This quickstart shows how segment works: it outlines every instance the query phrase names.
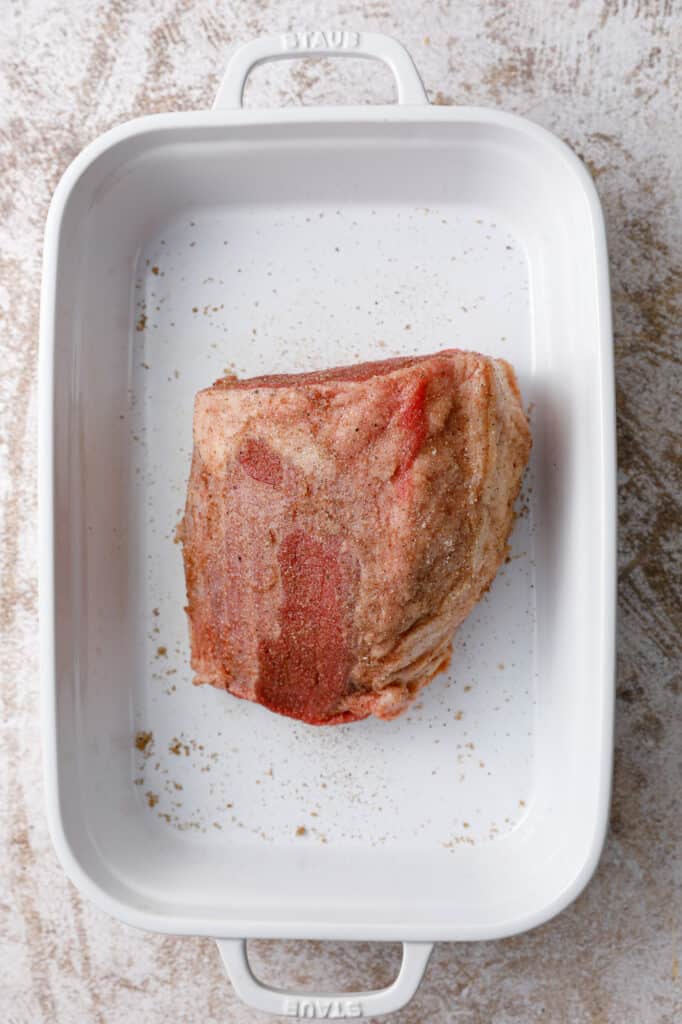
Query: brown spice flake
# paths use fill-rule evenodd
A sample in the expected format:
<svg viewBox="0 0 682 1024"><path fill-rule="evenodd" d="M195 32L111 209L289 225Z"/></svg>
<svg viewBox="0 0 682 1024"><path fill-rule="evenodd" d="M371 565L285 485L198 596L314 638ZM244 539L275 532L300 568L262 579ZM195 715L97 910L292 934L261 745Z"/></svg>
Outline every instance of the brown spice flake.
<svg viewBox="0 0 682 1024"><path fill-rule="evenodd" d="M299 837L301 837L307 835L307 831L306 827L301 825L296 830L295 835Z"/></svg>
<svg viewBox="0 0 682 1024"><path fill-rule="evenodd" d="M155 807L159 800L158 795L150 791L149 790L146 794L148 806L151 808Z"/></svg>
<svg viewBox="0 0 682 1024"><path fill-rule="evenodd" d="M149 731L140 731L136 734L135 741L135 748L144 754L151 753L147 749L153 742L153 733Z"/></svg>

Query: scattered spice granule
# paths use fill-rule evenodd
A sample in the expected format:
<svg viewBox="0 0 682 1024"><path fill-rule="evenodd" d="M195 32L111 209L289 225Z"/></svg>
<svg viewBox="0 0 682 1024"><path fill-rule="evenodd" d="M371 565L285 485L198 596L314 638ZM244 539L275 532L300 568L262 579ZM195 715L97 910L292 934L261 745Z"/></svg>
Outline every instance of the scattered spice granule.
<svg viewBox="0 0 682 1024"><path fill-rule="evenodd" d="M519 806L524 807L526 806L526 803L523 799L519 800Z"/></svg>
<svg viewBox="0 0 682 1024"><path fill-rule="evenodd" d="M143 313L139 318L136 323L136 331L140 332L144 331L147 323L147 315Z"/></svg>
<svg viewBox="0 0 682 1024"><path fill-rule="evenodd" d="M152 614L156 617L158 617L160 613L159 610L159 608L153 608L152 610Z"/></svg>
<svg viewBox="0 0 682 1024"><path fill-rule="evenodd" d="M409 331L411 330L411 324L406 324L404 328L404 330Z"/></svg>
<svg viewBox="0 0 682 1024"><path fill-rule="evenodd" d="M298 836L304 836L307 834L307 830L304 826L300 825L296 830L295 835Z"/></svg>
<svg viewBox="0 0 682 1024"><path fill-rule="evenodd" d="M504 670L505 666L504 663L500 662L497 667L501 670Z"/></svg>
<svg viewBox="0 0 682 1024"><path fill-rule="evenodd" d="M463 828L468 828L470 827L470 823L466 822L462 822Z"/></svg>
<svg viewBox="0 0 682 1024"><path fill-rule="evenodd" d="M196 307L192 307L192 312L194 313L198 313L198 307L194 306Z"/></svg>
<svg viewBox="0 0 682 1024"><path fill-rule="evenodd" d="M462 720L463 716L463 712L460 710L456 712L454 716L455 720L460 721Z"/></svg>
<svg viewBox="0 0 682 1024"><path fill-rule="evenodd" d="M472 686L470 685L465 685L463 689L465 693L466 692L470 692L472 690Z"/></svg>
<svg viewBox="0 0 682 1024"><path fill-rule="evenodd" d="M159 273L159 267L157 266L152 266L151 271L154 275L158 275Z"/></svg>
<svg viewBox="0 0 682 1024"><path fill-rule="evenodd" d="M147 748L153 741L153 733L148 731L140 731L136 734L135 741L135 747L143 753L147 753Z"/></svg>
<svg viewBox="0 0 682 1024"><path fill-rule="evenodd" d="M177 782L173 782L173 787L174 785L175 790L183 790L183 785Z"/></svg>
<svg viewBox="0 0 682 1024"><path fill-rule="evenodd" d="M157 795L149 790L146 794L148 806L152 809L158 803L159 799L158 795Z"/></svg>
<svg viewBox="0 0 682 1024"><path fill-rule="evenodd" d="M163 645L162 645L157 648L157 657L163 657L167 656L167 647Z"/></svg>

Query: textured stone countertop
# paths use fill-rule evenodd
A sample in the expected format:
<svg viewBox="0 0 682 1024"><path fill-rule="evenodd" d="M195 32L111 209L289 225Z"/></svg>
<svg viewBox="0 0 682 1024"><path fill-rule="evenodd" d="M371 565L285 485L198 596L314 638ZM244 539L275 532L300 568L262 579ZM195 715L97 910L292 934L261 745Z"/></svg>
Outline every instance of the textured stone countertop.
<svg viewBox="0 0 682 1024"><path fill-rule="evenodd" d="M7 1024L119 1024L125 1021L248 1022L267 1019L240 1004L225 979L214 941L143 934L112 920L78 895L58 865L45 825L40 758L36 574L36 366L42 235L49 199L64 168L87 143L112 125L152 112L207 108L212 100L231 44L292 25L363 28L392 34L409 46L434 103L494 105L526 116L561 136L583 157L594 177L606 212L614 304L619 453L620 567L616 749L612 825L601 864L589 887L567 911L539 929L506 941L438 946L413 1004L393 1018L403 1024L529 1024L540 1021L555 1024L671 1024L682 1019L679 971L681 732L680 701L680 355L682 239L680 212L682 16L671 0L485 0L452 4L428 0L347 0L342 4L260 0L4 0L0 38L0 311L1 319L0 398L2 726L0 764L0 1019ZM400 948L392 945L257 942L251 950L256 966L270 981L343 988L386 984L396 970ZM258 69L247 95L255 105L390 100L390 76L377 66L325 62Z"/></svg>

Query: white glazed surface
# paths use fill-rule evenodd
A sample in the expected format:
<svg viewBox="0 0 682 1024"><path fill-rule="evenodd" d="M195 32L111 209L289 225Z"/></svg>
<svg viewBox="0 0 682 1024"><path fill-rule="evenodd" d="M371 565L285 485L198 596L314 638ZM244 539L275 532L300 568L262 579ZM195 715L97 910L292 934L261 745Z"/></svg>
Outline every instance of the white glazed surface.
<svg viewBox="0 0 682 1024"><path fill-rule="evenodd" d="M531 797L536 678L534 656L533 541L529 514L519 520L513 542L514 562L503 569L496 588L459 636L452 671L425 692L417 707L391 724L371 720L337 728L311 728L208 688L190 688L181 553L171 544L186 486L191 445L191 397L227 370L243 376L318 368L475 342L491 354L509 354L522 373L531 361L526 260L520 243L483 208L456 206L424 209L407 204L313 201L293 206L189 207L142 247L136 268L136 316L146 309L147 327L131 336L133 402L129 420L133 436L128 520L142 539L129 552L130 618L139 625L134 669L136 728L153 732L154 740L134 761L141 802L150 789L160 798L151 815L166 844L181 833L207 844L247 848L272 843L304 853L321 842L343 849L384 846L432 850L447 844L488 842L518 826ZM175 737L190 743L190 757L172 753ZM482 294L485 277L494 277L500 298ZM295 836L299 825L308 829L308 840ZM485 778L486 798L482 802L479 775Z"/></svg>
<svg viewBox="0 0 682 1024"><path fill-rule="evenodd" d="M44 401L50 401L49 344L55 345L55 577L57 597L56 702L46 662L48 803L57 845L71 876L102 905L133 923L165 930L221 935L419 939L492 937L512 933L548 918L579 892L596 864L604 833L609 783L612 690L613 438L608 291L600 210L587 173L565 147L529 124L487 111L406 108L186 115L136 123L101 140L67 174L53 204L47 231L44 297ZM180 551L173 542L189 465L192 395L227 368L243 374L311 368L456 344L507 357L516 365L534 429L533 461L509 563L458 637L451 672L428 688L416 708L392 724L372 720L324 731L296 724L214 690L190 686ZM140 731L152 736L142 754L134 745Z"/></svg>

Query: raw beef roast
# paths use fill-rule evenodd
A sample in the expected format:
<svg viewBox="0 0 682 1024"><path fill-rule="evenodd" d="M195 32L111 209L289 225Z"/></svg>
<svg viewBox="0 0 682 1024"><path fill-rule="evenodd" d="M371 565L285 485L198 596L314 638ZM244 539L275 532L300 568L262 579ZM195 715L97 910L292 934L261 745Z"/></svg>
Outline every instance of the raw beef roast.
<svg viewBox="0 0 682 1024"><path fill-rule="evenodd" d="M463 351L447 350L431 356L395 359L303 374L220 380L196 396L194 419L194 450L184 518L179 531L183 542L194 682L207 683L311 724L338 724L374 715L389 720L402 712L425 684L448 663L453 633L489 586L506 553L513 512L531 442L514 372L506 362Z"/></svg>

